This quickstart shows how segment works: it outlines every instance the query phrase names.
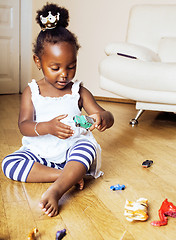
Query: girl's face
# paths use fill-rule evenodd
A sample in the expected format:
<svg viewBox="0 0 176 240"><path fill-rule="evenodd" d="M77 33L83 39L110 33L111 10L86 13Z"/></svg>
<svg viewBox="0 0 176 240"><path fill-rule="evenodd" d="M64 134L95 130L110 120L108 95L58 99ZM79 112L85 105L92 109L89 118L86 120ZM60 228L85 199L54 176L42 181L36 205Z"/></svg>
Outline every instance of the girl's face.
<svg viewBox="0 0 176 240"><path fill-rule="evenodd" d="M44 49L43 55L41 56L40 63L44 76L45 80L58 89L62 89L74 78L76 71L77 56L77 52L75 46L67 42L62 42L58 44L52 44L46 43Z"/></svg>

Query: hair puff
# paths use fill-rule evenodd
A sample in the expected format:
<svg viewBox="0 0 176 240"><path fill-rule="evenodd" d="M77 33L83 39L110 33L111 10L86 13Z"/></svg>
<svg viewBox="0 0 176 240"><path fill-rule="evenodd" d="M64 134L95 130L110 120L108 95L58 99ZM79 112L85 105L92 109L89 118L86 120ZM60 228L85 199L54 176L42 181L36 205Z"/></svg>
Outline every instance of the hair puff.
<svg viewBox="0 0 176 240"><path fill-rule="evenodd" d="M47 17L49 13L50 10L53 16L57 15L57 13L61 14L59 16L59 20L57 24L57 27L62 27L66 28L68 26L69 20L69 14L67 9L60 7L57 6L59 5L53 4L46 3L48 4L44 5L42 9L37 11L37 13L36 20L38 24L39 24L42 29L44 25L42 23L40 19L41 14L43 17Z"/></svg>

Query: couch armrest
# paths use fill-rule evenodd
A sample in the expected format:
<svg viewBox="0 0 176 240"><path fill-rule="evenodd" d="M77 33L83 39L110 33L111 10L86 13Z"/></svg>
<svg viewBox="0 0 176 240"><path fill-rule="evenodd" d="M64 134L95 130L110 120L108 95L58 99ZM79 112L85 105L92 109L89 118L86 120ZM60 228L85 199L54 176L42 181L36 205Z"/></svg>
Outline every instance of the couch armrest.
<svg viewBox="0 0 176 240"><path fill-rule="evenodd" d="M166 91L170 92L172 91L176 92L176 82L175 78L176 74L176 63L149 62L145 62L140 60L132 60L128 58L122 58L115 55L111 55L102 60L99 65L99 70L100 76L104 77L120 84L128 86L134 88L144 89L158 91Z"/></svg>
<svg viewBox="0 0 176 240"><path fill-rule="evenodd" d="M123 58L115 55L111 55L102 60L99 65L100 80L100 84L101 88L108 91L128 99L131 99L142 102L148 102L170 104L176 104L176 83L175 79L176 73L176 63L149 62L146 62L138 60L134 60L127 58Z"/></svg>
<svg viewBox="0 0 176 240"><path fill-rule="evenodd" d="M129 43L125 42L116 42L108 44L105 48L105 51L106 55L116 55L116 54L123 57L127 57L135 59L139 59L143 61L153 61L160 62L160 58L157 53L153 52L152 50L145 47Z"/></svg>

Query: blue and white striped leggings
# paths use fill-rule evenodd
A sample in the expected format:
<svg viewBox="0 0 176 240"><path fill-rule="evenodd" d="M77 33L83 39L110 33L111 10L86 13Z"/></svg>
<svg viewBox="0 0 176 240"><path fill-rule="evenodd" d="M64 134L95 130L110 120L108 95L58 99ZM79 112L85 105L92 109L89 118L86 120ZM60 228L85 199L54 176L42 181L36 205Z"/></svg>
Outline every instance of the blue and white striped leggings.
<svg viewBox="0 0 176 240"><path fill-rule="evenodd" d="M37 155L34 155L30 150L22 151L19 150L5 157L2 163L2 169L6 177L18 181L25 182L32 167L35 162L38 162L46 166L58 169L63 169L66 163L70 161L77 161L83 164L88 172L92 164L96 157L96 151L95 147L91 142L87 141L79 141L72 147L68 150L66 154L66 159L64 163L58 164L51 162L50 162L43 158Z"/></svg>

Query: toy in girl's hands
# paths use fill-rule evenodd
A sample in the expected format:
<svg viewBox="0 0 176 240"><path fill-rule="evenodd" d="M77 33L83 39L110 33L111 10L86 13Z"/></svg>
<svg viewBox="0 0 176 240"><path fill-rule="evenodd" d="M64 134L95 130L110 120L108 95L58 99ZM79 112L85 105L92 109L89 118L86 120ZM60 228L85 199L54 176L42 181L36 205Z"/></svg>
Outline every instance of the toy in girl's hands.
<svg viewBox="0 0 176 240"><path fill-rule="evenodd" d="M166 198L162 203L162 204L158 212L160 220L159 221L155 221L151 222L151 225L156 226L160 226L167 225L167 222L168 220L166 216L170 216L171 217L176 218L176 206L172 204L174 203L168 202L168 201Z"/></svg>
<svg viewBox="0 0 176 240"><path fill-rule="evenodd" d="M148 215L147 211L148 207L148 200L144 198L140 198L135 202L134 202L126 200L125 209L124 215L125 215L127 220L131 222L135 220L146 221L148 219Z"/></svg>
<svg viewBox="0 0 176 240"><path fill-rule="evenodd" d="M79 116L77 115L73 117L73 119L75 123L76 127L80 127L84 128L88 130L94 123L94 122L93 118L89 117L90 116L83 115Z"/></svg>
<svg viewBox="0 0 176 240"><path fill-rule="evenodd" d="M66 229L62 229L64 230L57 231L56 236L56 240L61 240L66 234Z"/></svg>

